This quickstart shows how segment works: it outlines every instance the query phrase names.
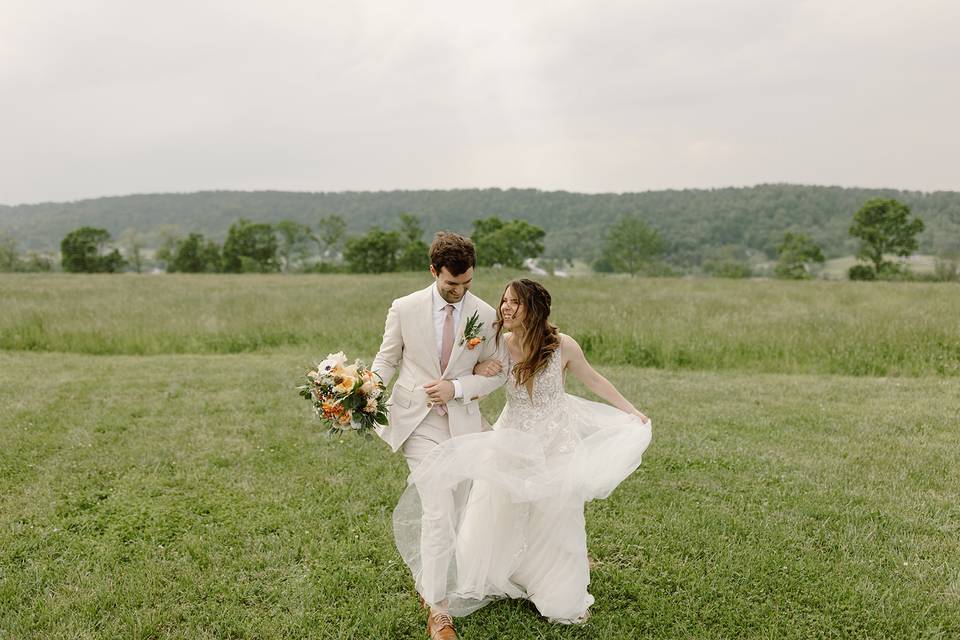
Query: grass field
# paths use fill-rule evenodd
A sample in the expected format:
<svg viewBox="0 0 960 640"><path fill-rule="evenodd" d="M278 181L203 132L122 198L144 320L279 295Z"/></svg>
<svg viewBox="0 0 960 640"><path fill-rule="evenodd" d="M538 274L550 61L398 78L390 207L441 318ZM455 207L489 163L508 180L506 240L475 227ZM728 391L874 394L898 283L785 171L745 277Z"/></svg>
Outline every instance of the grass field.
<svg viewBox="0 0 960 640"><path fill-rule="evenodd" d="M545 278L554 298L556 324L579 340L593 362L655 368L867 375L960 375L960 288L957 284L740 281L717 279ZM429 283L422 275L354 276L79 276L51 275L0 276L0 349L110 354L289 352L307 355L338 345L350 353L373 354L378 346L389 301ZM475 293L495 303L505 282L517 273L480 271Z"/></svg>
<svg viewBox="0 0 960 640"><path fill-rule="evenodd" d="M424 638L424 621L391 538L390 513L405 481L405 463L375 439L331 439L317 432L293 387L305 364L337 347L368 359L376 349L388 298L420 286L419 277L129 277L3 276L0 281L4 309L0 321L0 604L0 640L35 638ZM547 281L556 298L558 322L571 334L600 336L594 352L600 369L655 420L655 438L642 467L608 499L587 507L595 617L583 627L552 627L523 602L498 603L459 622L462 638L952 638L960 635L960 380L949 356L937 356L934 342L957 345L958 287L951 285L597 280ZM682 348L700 360L635 367L616 354L635 335L669 353ZM845 370L832 352L881 360L876 366ZM491 300L501 285L487 272L477 291ZM483 404L489 419L499 411L500 392Z"/></svg>

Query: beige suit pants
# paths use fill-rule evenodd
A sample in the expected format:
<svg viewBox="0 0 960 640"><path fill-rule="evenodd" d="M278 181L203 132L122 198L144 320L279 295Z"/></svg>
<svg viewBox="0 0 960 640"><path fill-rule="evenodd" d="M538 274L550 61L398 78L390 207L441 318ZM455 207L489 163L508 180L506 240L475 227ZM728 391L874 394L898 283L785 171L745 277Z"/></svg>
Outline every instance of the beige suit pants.
<svg viewBox="0 0 960 640"><path fill-rule="evenodd" d="M442 603L446 597L449 562L452 551L454 535L454 497L451 491L432 491L418 488L422 509L421 532L421 556L423 563L421 576L414 576L418 590L425 600L431 605ZM412 472L435 446L450 439L450 434L448 418L431 411L405 442L401 449Z"/></svg>

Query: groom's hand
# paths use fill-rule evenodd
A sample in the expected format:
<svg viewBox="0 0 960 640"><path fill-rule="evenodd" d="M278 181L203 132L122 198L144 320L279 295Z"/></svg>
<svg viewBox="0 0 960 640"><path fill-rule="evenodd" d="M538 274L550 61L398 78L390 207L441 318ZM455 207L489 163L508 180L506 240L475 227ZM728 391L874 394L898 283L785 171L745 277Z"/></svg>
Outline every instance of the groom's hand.
<svg viewBox="0 0 960 640"><path fill-rule="evenodd" d="M446 403L454 398L455 389L452 381L443 379L429 382L424 385L424 389L432 403L437 404Z"/></svg>

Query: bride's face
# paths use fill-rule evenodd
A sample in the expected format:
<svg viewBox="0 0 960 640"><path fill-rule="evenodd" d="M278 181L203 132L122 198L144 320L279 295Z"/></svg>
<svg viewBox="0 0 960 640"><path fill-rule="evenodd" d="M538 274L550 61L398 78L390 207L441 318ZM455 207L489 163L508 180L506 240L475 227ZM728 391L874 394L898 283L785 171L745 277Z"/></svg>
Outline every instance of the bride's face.
<svg viewBox="0 0 960 640"><path fill-rule="evenodd" d="M521 325L523 309L518 298L512 288L508 287L504 293L501 301L500 308L501 315L503 319L503 328L509 331Z"/></svg>

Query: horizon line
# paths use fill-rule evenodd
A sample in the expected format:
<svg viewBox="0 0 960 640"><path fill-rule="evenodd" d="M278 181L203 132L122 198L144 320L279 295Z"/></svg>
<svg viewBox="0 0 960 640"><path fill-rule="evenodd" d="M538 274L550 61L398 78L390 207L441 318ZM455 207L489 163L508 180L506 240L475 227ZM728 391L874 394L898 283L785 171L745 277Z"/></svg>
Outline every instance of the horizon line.
<svg viewBox="0 0 960 640"><path fill-rule="evenodd" d="M732 185L705 187L681 187L639 190L635 191L579 191L563 189L544 189L536 187L501 187L497 186L477 187L431 188L410 189L404 188L365 190L346 189L325 191L274 189L235 189L217 188L188 191L153 191L100 195L61 200L45 200L12 204L0 203L0 207L12 208L64 204L76 204L84 202L105 199L116 199L143 196L186 196L217 193L261 194L266 193L309 195L347 195L434 192L493 191L530 191L546 193L562 193L589 196L621 196L668 192L746 190L772 186L874 191L889 191L929 195L939 193L958 193L958 190L937 189L933 190L911 189L892 187L872 187L782 182L763 182L747 185Z"/></svg>

